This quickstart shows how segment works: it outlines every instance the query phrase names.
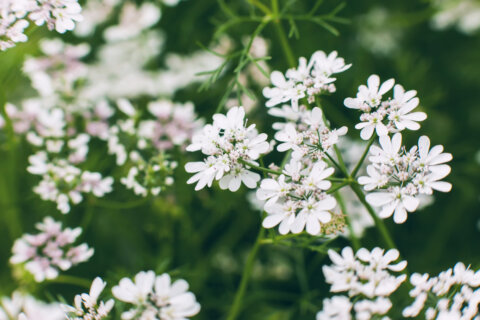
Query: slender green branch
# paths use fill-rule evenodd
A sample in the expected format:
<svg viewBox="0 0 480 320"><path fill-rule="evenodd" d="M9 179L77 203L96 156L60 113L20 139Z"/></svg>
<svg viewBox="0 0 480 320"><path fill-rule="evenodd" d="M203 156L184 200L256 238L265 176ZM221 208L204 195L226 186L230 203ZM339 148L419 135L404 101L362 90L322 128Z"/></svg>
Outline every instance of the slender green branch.
<svg viewBox="0 0 480 320"><path fill-rule="evenodd" d="M346 206L343 198L341 194L337 193L335 196L342 212L344 214L347 226L349 231L350 237L351 242L354 249L356 251L361 248L361 243L358 237L355 235L352 224L351 225L351 220L347 212Z"/></svg>
<svg viewBox="0 0 480 320"><path fill-rule="evenodd" d="M278 171L262 167L261 167L249 162L242 159L237 160L241 163L250 167L253 169L267 173L276 174L276 175L280 175L285 174L280 171Z"/></svg>
<svg viewBox="0 0 480 320"><path fill-rule="evenodd" d="M91 284L91 281L87 279L70 275L59 275L58 277L54 279L50 279L45 282L50 283L56 283L72 285L86 288L90 288Z"/></svg>
<svg viewBox="0 0 480 320"><path fill-rule="evenodd" d="M331 188L325 193L330 194L331 194L339 190L348 185L350 185L350 183L351 182L347 181L345 182L344 182Z"/></svg>
<svg viewBox="0 0 480 320"><path fill-rule="evenodd" d="M260 10L261 11L266 15L271 15L271 12L269 8L265 5L259 1L257 0L248 0L249 3Z"/></svg>
<svg viewBox="0 0 480 320"><path fill-rule="evenodd" d="M354 178L360 169L370 149L370 148L373 143L375 139L376 135L374 134L369 141L369 142L362 155L359 161L356 165L352 172L351 172L350 176Z"/></svg>
<svg viewBox="0 0 480 320"><path fill-rule="evenodd" d="M350 186L352 190L367 210L370 215L373 219L385 243L389 249L396 248L395 244L391 236L382 219L378 217L375 211L370 204L366 201L365 196L359 185L355 184L351 184Z"/></svg>
<svg viewBox="0 0 480 320"><path fill-rule="evenodd" d="M286 34L282 26L278 9L278 0L272 0L272 9L274 17L274 22L275 28L286 58L290 68L292 68L296 66L296 60L292 50L288 42Z"/></svg>
<svg viewBox="0 0 480 320"><path fill-rule="evenodd" d="M253 268L256 256L258 252L263 238L265 233L265 229L261 226L256 240L251 250L247 259L246 264L243 270L241 281L234 298L233 304L230 310L228 315L227 320L235 320L240 312L241 307L243 298L245 295L248 284Z"/></svg>
<svg viewBox="0 0 480 320"><path fill-rule="evenodd" d="M344 168L344 166L340 165L333 157L326 152L325 153L325 154L330 161L331 161L333 165L339 169L346 177L350 177L349 176L348 172ZM341 159L341 154L340 157Z"/></svg>

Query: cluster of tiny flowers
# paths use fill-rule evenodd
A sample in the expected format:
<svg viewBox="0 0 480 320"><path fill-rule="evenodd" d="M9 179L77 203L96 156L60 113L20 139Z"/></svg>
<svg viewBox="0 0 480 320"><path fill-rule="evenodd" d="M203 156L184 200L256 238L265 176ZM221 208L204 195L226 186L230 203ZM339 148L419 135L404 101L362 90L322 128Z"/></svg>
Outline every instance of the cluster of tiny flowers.
<svg viewBox="0 0 480 320"><path fill-rule="evenodd" d="M154 118L137 121L138 117L137 111L127 99L121 99L117 101L118 108L129 118L118 120L115 125L110 127L107 136L108 152L116 157L117 166L129 166L127 177L121 178L120 182L137 194L145 197L149 194L158 195L162 188L173 184L173 170L177 167L177 162L171 161L166 153L176 147L184 149L191 139L194 132L198 131L201 122L197 120L193 104L189 102L184 104L176 103L166 100L161 100L150 102L147 107L149 112Z"/></svg>
<svg viewBox="0 0 480 320"><path fill-rule="evenodd" d="M446 271L442 272L436 277L432 277L428 274L412 274L410 281L414 288L410 292L410 297L415 298L414 303L403 310L403 317L417 317L423 309L424 310L426 319L429 320L479 320L480 292L480 271L475 272L466 267L463 263L459 262L454 266L453 271L451 268Z"/></svg>
<svg viewBox="0 0 480 320"><path fill-rule="evenodd" d="M274 87L265 87L262 94L268 99L265 106L270 107L290 101L293 109L298 110L300 99L306 98L310 104L315 101L315 97L326 92L330 93L335 92L336 89L333 83L336 79L331 76L349 69L351 65L346 65L343 58L338 57L336 50L327 55L322 51L315 51L309 61L303 57L299 59L299 67L287 70L285 75L278 71L272 71L270 79Z"/></svg>
<svg viewBox="0 0 480 320"><path fill-rule="evenodd" d="M64 214L70 212L71 208L71 204L79 204L83 199L83 194L89 193L101 198L107 193L112 191L113 178L109 177L103 178L101 174L97 172L83 171L77 167L72 165L66 159L49 159L48 154L42 151L29 157L30 166L26 169L31 173L42 177L40 183L33 189L43 200L56 202L58 210Z"/></svg>
<svg viewBox="0 0 480 320"><path fill-rule="evenodd" d="M226 115L216 113L213 117L214 122L205 126L202 131L193 136L192 144L187 147L187 151L196 151L201 150L207 157L204 161L187 163L185 167L186 171L190 173L195 173L186 183L197 183L194 190L200 190L206 186L210 187L214 180L219 180L220 188L232 191L237 191L240 187L242 183L249 188L255 188L260 179L260 175L247 169L250 165L259 165L255 161L263 154L267 153L271 147L267 141L267 135L263 133L259 134L256 129L254 124L247 126L243 107L234 107L228 111Z"/></svg>
<svg viewBox="0 0 480 320"><path fill-rule="evenodd" d="M269 114L285 118L288 123L275 123L273 128L279 130L275 135L275 139L280 143L277 147L278 152L292 151L291 157L295 159L300 159L307 156L314 160L319 160L325 158L325 153L329 151L335 145L339 142L339 138L347 133L348 129L346 126L337 129L330 130L324 122L322 109L315 107L311 110L307 110L303 105L296 113L291 107L284 105L282 109L278 108L271 108Z"/></svg>
<svg viewBox="0 0 480 320"><path fill-rule="evenodd" d="M163 187L169 186L174 183L174 178L172 177L173 171L177 167L177 162L168 160L165 154L162 153L157 156L150 158L147 163L138 152L132 151L130 154L130 159L134 164L129 170L127 176L120 179L120 182L125 185L127 189L132 189L136 195L139 195L145 197L149 195L147 194L157 195L161 192Z"/></svg>
<svg viewBox="0 0 480 320"><path fill-rule="evenodd" d="M368 320L376 316L384 320L391 319L386 315L392 306L389 296L406 280L406 275L395 276L391 272L401 272L407 265L405 260L392 265L399 257L399 252L395 249L385 251L379 248L374 248L371 252L363 247L354 254L352 248L346 247L342 250L341 255L332 250L328 250L328 255L334 264L330 266L324 266L323 271L327 283L331 284L330 292L346 292L350 298L355 297L355 303L345 296L336 296L324 300L323 310L317 313L317 320L348 320L352 319L352 308L357 320Z"/></svg>
<svg viewBox="0 0 480 320"><path fill-rule="evenodd" d="M0 50L3 51L14 46L19 42L26 42L29 38L23 33L29 24L27 17L37 25L42 25L46 24L49 30L55 30L60 33L64 33L68 30L73 30L75 26L75 22L82 20L81 10L82 9L77 0L3 0L0 4Z"/></svg>
<svg viewBox="0 0 480 320"><path fill-rule="evenodd" d="M372 136L375 131L378 136L384 136L390 133L402 131L405 129L413 130L417 130L421 127L417 122L425 120L427 116L422 112L410 112L418 106L419 102L415 90L407 91L400 85L394 85L394 80L390 79L380 85L380 78L376 75L371 75L367 81L367 86L363 85L360 86L356 98L346 98L344 102L345 106L352 109L356 109L362 112L359 123L354 127L361 130L360 135L362 139L367 140ZM393 93L393 97L384 101L383 96L394 87Z"/></svg>
<svg viewBox="0 0 480 320"><path fill-rule="evenodd" d="M314 163L307 158L301 159L292 159L285 167L282 174L269 178L263 179L257 193L257 199L265 201L264 208L268 215L263 222L264 228L271 228L279 225L279 231L281 234L294 233L299 233L305 230L312 235L317 235L321 233L322 227L328 224L332 219L332 214L330 211L336 207L337 203L334 197L324 192L331 187L331 181L324 180L333 174L334 169L327 167L326 163L322 161Z"/></svg>
<svg viewBox="0 0 480 320"><path fill-rule="evenodd" d="M62 230L62 224L53 220L52 218L46 217L42 223L37 223L36 228L41 232L35 235L26 234L21 238L16 240L12 249L13 255L10 259L10 263L15 264L24 264L25 269L31 273L37 282L41 282L47 279L53 279L57 277L59 273L59 269L65 271L75 265L88 260L93 254L94 250L90 248L85 243L74 247L73 244L82 231L79 227L74 229L66 228Z"/></svg>
<svg viewBox="0 0 480 320"><path fill-rule="evenodd" d="M368 176L359 177L358 182L363 185L366 191L381 190L376 192L370 192L365 199L372 205L382 207L379 216L384 219L393 216L395 223L402 223L406 221L408 212L414 212L419 207L421 195L431 195L433 191L450 192L451 184L440 180L447 176L451 169L446 163L452 159L452 155L448 153L443 153L443 146L439 145L430 148L430 139L424 135L419 138L418 145L413 147L408 151L402 145L402 137L400 133L395 133L391 139L388 135L380 137L380 147L374 145L370 149L370 155L369 159L371 163L367 168Z"/></svg>
<svg viewBox="0 0 480 320"><path fill-rule="evenodd" d="M89 293L84 293L80 295L76 295L74 299L74 306L63 305L63 308L66 314L67 320L100 320L106 318L114 305L114 301L112 298L106 302L102 301L98 302L98 298L107 284L100 278L96 277L92 283Z"/></svg>
<svg viewBox="0 0 480 320"><path fill-rule="evenodd" d="M53 320L64 320L65 316L59 303L52 303L48 304L37 300L33 297L25 294L19 291L15 291L11 297L2 297L0 303L0 320Z"/></svg>
<svg viewBox="0 0 480 320"><path fill-rule="evenodd" d="M89 52L89 47L83 44L74 46L68 45L59 40L41 41L41 48L46 56L37 58L29 58L23 68L40 96L23 101L20 107L7 103L6 112L12 123L14 131L25 136L28 142L41 151L30 158L29 172L42 176L42 182L34 189L43 199L56 202L59 210L64 213L69 212L72 205L82 202L82 193L91 193L100 198L112 190L113 178L107 177L103 178L100 173L86 171L79 165L87 160L90 140L93 136L108 143L107 152L115 156L118 167L122 166L126 175L119 181L138 195L158 194L163 187L173 184L172 174L177 164L169 159L167 152L175 147L184 148L191 140L192 135L201 126L201 121L197 120L193 104L189 102L182 104L164 100L154 100L147 104L148 113L142 113L136 110L127 99L117 99L118 111L111 106L107 97L88 97L88 89L91 85L89 77L91 67L80 60Z"/></svg>
<svg viewBox="0 0 480 320"><path fill-rule="evenodd" d="M142 271L135 276L134 281L128 278L121 279L118 285L112 288L112 292L115 298L121 301L134 305L135 307L121 314L122 319L127 320L133 319L142 320L185 320L197 314L200 310L200 306L194 294L188 291L188 283L182 279L177 280L173 282L168 274L157 275L152 271Z"/></svg>
<svg viewBox="0 0 480 320"><path fill-rule="evenodd" d="M480 29L480 4L474 0L464 0L460 1L452 0L435 0L431 2L435 12L431 21L433 28L440 30L442 30L453 26L461 32L470 35L477 33Z"/></svg>

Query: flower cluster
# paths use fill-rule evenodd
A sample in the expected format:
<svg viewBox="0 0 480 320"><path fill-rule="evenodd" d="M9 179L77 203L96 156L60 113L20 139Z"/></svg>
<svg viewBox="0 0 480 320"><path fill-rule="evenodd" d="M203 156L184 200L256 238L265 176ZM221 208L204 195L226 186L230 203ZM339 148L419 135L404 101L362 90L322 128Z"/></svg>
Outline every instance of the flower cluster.
<svg viewBox="0 0 480 320"><path fill-rule="evenodd" d="M35 235L26 234L21 238L16 240L12 249L13 255L10 259L10 263L15 264L24 264L25 269L31 273L37 282L41 282L47 279L53 279L57 277L59 273L59 269L63 271L70 269L74 265L87 261L93 254L94 250L90 248L85 243L77 246L72 246L82 231L79 227L74 229L66 228L62 230L62 224L53 220L52 218L46 217L42 223L37 223L36 228L41 232Z"/></svg>
<svg viewBox="0 0 480 320"><path fill-rule="evenodd" d="M384 136L390 133L402 131L405 129L413 130L417 130L421 127L417 122L422 121L426 119L426 114L422 112L410 112L418 106L419 102L415 90L405 91L401 85L394 85L394 79L390 79L380 85L380 78L376 75L371 75L367 81L367 86L363 85L360 86L356 98L346 98L344 102L345 106L352 109L356 109L362 112L359 123L354 127L361 130L360 135L362 139L367 140L372 136L375 131L378 136ZM384 101L383 96L394 87L393 97Z"/></svg>
<svg viewBox="0 0 480 320"><path fill-rule="evenodd" d="M266 201L263 209L269 214L263 221L264 228L271 228L279 225L279 231L281 234L294 233L299 233L305 230L310 234L317 235L322 231L322 226L326 226L332 219L332 214L330 211L334 209L337 203L334 197L324 192L331 187L331 181L324 180L334 173L334 168L328 168L324 162L317 162L313 163L310 161L292 159L291 162L286 165L283 173L272 178L267 178L262 180L260 187L257 191L257 199Z"/></svg>
<svg viewBox="0 0 480 320"><path fill-rule="evenodd" d="M480 29L480 5L477 1L473 0L453 1L455 0L435 0L431 2L435 12L431 21L433 28L441 30L454 26L461 32L470 35L477 33Z"/></svg>
<svg viewBox="0 0 480 320"><path fill-rule="evenodd" d="M228 111L226 115L216 113L213 117L214 122L205 126L202 131L193 136L192 144L187 147L187 151L200 151L208 157L203 161L186 163L185 170L190 173L195 173L186 183L197 183L195 190L200 190L206 186L211 187L213 180L219 180L220 188L235 191L239 189L242 183L249 188L255 188L260 179L260 175L247 169L253 165L259 165L255 162L263 154L269 152L269 144L267 141L267 135L263 133L259 134L256 129L254 124L247 126L243 107L234 107Z"/></svg>
<svg viewBox="0 0 480 320"><path fill-rule="evenodd" d="M28 38L24 33L29 24L27 18L39 26L46 24L49 30L55 30L60 33L64 33L75 28L75 22L82 20L81 10L82 9L77 0L2 0L0 7L0 50L5 50L14 46L18 42L26 42Z"/></svg>
<svg viewBox="0 0 480 320"><path fill-rule="evenodd" d="M58 210L64 214L69 212L71 208L71 204L79 204L83 199L82 194L90 193L98 197L102 197L107 193L112 191L113 178L109 177L103 178L101 174L97 172L83 171L77 167L72 165L65 159L49 159L46 152L41 151L29 157L30 166L26 169L31 173L42 177L40 183L33 189L43 200L56 202Z"/></svg>
<svg viewBox="0 0 480 320"><path fill-rule="evenodd" d="M118 285L112 288L113 295L119 300L134 305L134 308L127 311L122 314L122 319L128 320L132 319L145 320L184 320L197 314L200 310L200 306L196 299L194 294L188 291L189 286L186 281L181 279L173 282L168 274L157 275L152 271L141 271L135 277L134 282L128 278L121 279Z"/></svg>
<svg viewBox="0 0 480 320"><path fill-rule="evenodd" d="M331 150L331 148L339 142L339 138L347 133L348 129L346 126L332 130L325 124L322 110L316 106L311 110L306 110L303 105L296 113L291 107L284 105L282 109L278 108L272 108L269 113L272 115L285 118L287 123L278 122L274 124L274 128L279 130L275 135L275 139L281 143L277 146L277 150L281 152L292 150L291 158L300 159L307 156L312 159L317 160L325 158L325 153Z"/></svg>
<svg viewBox="0 0 480 320"><path fill-rule="evenodd" d="M450 173L450 167L444 164L452 159L451 154L442 152L444 146L438 145L430 148L430 139L424 135L419 138L418 145L413 147L408 151L402 145L402 137L400 133L396 133L391 139L388 135L380 137L380 146L371 146L369 159L371 163L367 168L368 176L359 177L358 181L368 191L379 189L381 191L369 193L365 199L372 205L382 207L379 216L384 219L393 215L395 223L402 223L406 221L408 212L414 212L420 204L420 196L433 194L433 190L444 192L450 191L452 184L440 181Z"/></svg>
<svg viewBox="0 0 480 320"><path fill-rule="evenodd" d="M355 255L351 247L346 247L342 250L341 255L332 250L328 250L328 255L334 264L330 266L324 266L323 271L327 283L331 284L330 292L346 292L350 298L356 297L354 304L346 296L337 296L324 300L323 310L317 314L317 320L338 319L346 320L352 319L351 312L353 308L356 320L368 320L375 316L385 316L388 312L392 306L389 296L406 280L406 275L395 276L391 272L399 272L406 268L407 262L403 261L393 264L399 257L399 250L393 249L386 251L377 247L370 251L362 247ZM391 319L386 316L380 319Z"/></svg>
<svg viewBox="0 0 480 320"><path fill-rule="evenodd" d="M5 297L1 299L0 306L0 320L43 320L47 319L50 320L64 320L65 316L59 303L53 303L47 304L37 300L33 297L17 291L15 291L10 298Z"/></svg>
<svg viewBox="0 0 480 320"><path fill-rule="evenodd" d="M431 320L435 319L440 320L444 319L455 320L479 320L480 292L480 271L474 272L459 261L454 267L442 272L436 277L431 277L427 274L412 274L410 281L414 288L410 292L410 297L415 298L414 303L403 310L403 317L417 317L423 309L424 310L426 319ZM432 305L432 300L437 304Z"/></svg>
<svg viewBox="0 0 480 320"><path fill-rule="evenodd" d="M76 295L74 299L74 306L63 305L63 308L67 315L67 320L100 320L106 318L114 305L114 301L112 298L106 302L102 301L98 302L98 299L106 284L101 278L97 277L92 283L89 293L84 293L80 295Z"/></svg>
<svg viewBox="0 0 480 320"><path fill-rule="evenodd" d="M315 51L309 61L303 57L299 59L299 66L288 70L285 75L278 71L272 71L270 79L274 87L265 87L262 94L268 99L265 106L270 107L290 101L293 109L298 110L300 99L307 98L309 103L315 101L315 97L326 92L335 92L336 89L333 83L336 79L331 76L349 69L351 65L346 65L343 58L338 57L336 50L327 55L322 51Z"/></svg>

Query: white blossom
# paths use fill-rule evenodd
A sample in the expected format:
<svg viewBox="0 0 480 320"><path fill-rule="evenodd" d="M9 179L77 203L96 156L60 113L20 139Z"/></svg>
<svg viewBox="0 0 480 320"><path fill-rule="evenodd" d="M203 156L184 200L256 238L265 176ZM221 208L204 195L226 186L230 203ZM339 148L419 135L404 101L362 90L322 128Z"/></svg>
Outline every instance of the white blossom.
<svg viewBox="0 0 480 320"><path fill-rule="evenodd" d="M173 282L168 274L164 274L156 276L153 271L139 272L135 277L135 283L127 278L123 278L118 285L112 289L113 295L119 300L134 305L134 308L124 312L121 319L160 320L183 320L195 315L200 311L200 304L197 302L194 294L188 291L188 283L182 279Z"/></svg>
<svg viewBox="0 0 480 320"><path fill-rule="evenodd" d="M57 277L60 270L64 271L79 263L87 261L92 256L94 251L85 244L77 246L72 246L76 239L81 233L81 228L72 229L68 228L62 229L62 224L53 220L51 217L46 217L42 223L37 223L36 228L41 232L35 235L27 234L16 240L12 249L13 255L10 259L10 263L15 264L24 264L26 270L32 274L37 282L41 282L47 279L53 279Z"/></svg>

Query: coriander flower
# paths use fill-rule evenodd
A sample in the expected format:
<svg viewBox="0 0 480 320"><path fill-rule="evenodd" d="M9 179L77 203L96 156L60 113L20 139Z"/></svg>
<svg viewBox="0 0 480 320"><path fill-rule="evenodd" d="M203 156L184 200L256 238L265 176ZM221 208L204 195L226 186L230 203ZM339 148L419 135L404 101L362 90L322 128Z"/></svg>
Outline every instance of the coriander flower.
<svg viewBox="0 0 480 320"><path fill-rule="evenodd" d="M279 225L279 233L284 234L290 232L295 233L299 233L305 230L310 234L315 235L322 233L322 228L326 227L332 219L332 215L331 211L336 207L336 199L324 192L331 187L331 181L324 180L334 173L334 168L328 168L324 162L317 162L314 164L302 162L292 158L291 162L285 167L292 170L295 165L298 176L293 178L285 173L273 178L267 178L263 179L256 194L258 199L265 202L264 209L268 214L265 218L262 224L264 228L272 228Z"/></svg>
<svg viewBox="0 0 480 320"><path fill-rule="evenodd" d="M393 215L395 223L402 223L406 221L408 212L415 212L420 204L420 200L426 195L432 195L434 190L448 193L451 189L451 183L440 181L449 174L451 169L446 163L452 159L451 154L443 153L443 146L435 146L430 151L430 139L424 135L419 138L418 145L407 151L402 145L402 137L400 133L395 133L391 139L388 135L380 137L380 147L373 145L369 151L369 159L371 163L367 167L367 176L358 177L359 184L364 185L364 189L369 192L365 199L373 206L382 207L378 215L382 218L387 218Z"/></svg>
<svg viewBox="0 0 480 320"><path fill-rule="evenodd" d="M197 314L200 310L200 306L196 299L194 294L188 291L188 283L184 280L180 279L173 282L168 274L163 274L158 276L152 271L138 273L135 277L135 284L129 278L123 278L118 285L112 289L113 295L119 300L134 305L134 308L127 311L122 314L122 319L126 319L179 320L184 320Z"/></svg>
<svg viewBox="0 0 480 320"><path fill-rule="evenodd" d="M363 140L369 140L375 131L379 137L388 135L390 133L402 131L406 129L413 130L417 130L421 127L417 122L425 120L427 116L424 112L411 112L418 106L419 101L414 90L407 91L400 85L394 85L394 79L389 79L380 85L380 78L376 75L371 75L367 81L367 86L361 85L355 98L345 98L344 105L349 108L361 111L360 122L354 127L361 130L360 135ZM394 87L393 97L385 100L383 96Z"/></svg>
<svg viewBox="0 0 480 320"><path fill-rule="evenodd" d="M214 121L212 125L206 125L203 130L195 135L192 140L193 143L187 147L187 151L194 151L201 150L207 157L204 161L194 162L190 162L185 165L186 172L195 173L186 183L197 183L194 190L200 190L206 186L210 187L214 180L220 180L220 187L223 189L228 189L232 191L237 191L242 183L249 188L255 188L260 179L260 175L248 170L249 164L258 165L255 161L263 154L269 152L269 145L266 134L258 134L254 124L247 126L244 119L245 113L243 107L234 107L228 111L227 115L220 114L216 114L212 117Z"/></svg>
<svg viewBox="0 0 480 320"><path fill-rule="evenodd" d="M338 57L336 51L331 52L328 56L322 51L317 51L312 56L308 62L305 57L300 58L298 67L287 70L285 75L278 71L272 71L270 78L273 87L267 87L263 89L263 95L268 99L266 103L266 107L272 107L281 103L291 102L292 109L296 112L299 108L299 100L307 96L309 103L314 101L316 96L326 92L334 92L336 89L333 83L336 79L331 75L342 72L348 69L351 65L346 65L343 58Z"/></svg>
<svg viewBox="0 0 480 320"><path fill-rule="evenodd" d="M106 318L114 305L114 300L110 298L106 303L102 301L98 302L98 299L106 284L100 277L94 279L91 285L89 293L84 293L80 295L76 295L74 299L74 306L63 305L63 307L67 315L67 320L100 320Z"/></svg>
<svg viewBox="0 0 480 320"><path fill-rule="evenodd" d="M85 244L77 246L73 246L73 244L82 231L81 228L72 229L68 228L62 230L62 224L53 220L51 217L46 217L42 223L37 223L36 228L41 232L35 235L27 234L16 240L12 249L13 255L10 259L10 263L15 264L24 264L26 270L32 274L37 282L41 282L47 279L53 279L58 276L59 270L66 271L76 264L87 261L93 254L94 250L90 248Z"/></svg>

